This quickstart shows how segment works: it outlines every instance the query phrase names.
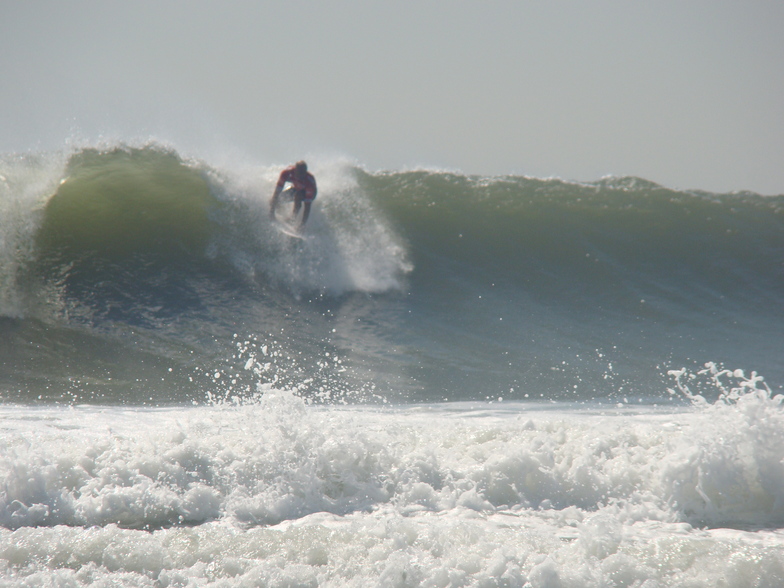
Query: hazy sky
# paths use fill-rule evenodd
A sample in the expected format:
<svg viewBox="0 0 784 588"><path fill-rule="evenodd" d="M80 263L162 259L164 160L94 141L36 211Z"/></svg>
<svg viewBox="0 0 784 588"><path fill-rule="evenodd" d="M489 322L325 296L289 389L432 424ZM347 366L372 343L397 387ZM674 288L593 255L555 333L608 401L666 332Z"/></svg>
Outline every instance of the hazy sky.
<svg viewBox="0 0 784 588"><path fill-rule="evenodd" d="M589 181L608 175L636 175L673 187L724 191L748 189L767 194L784 194L784 3L780 1L667 0L525 1L230 1L76 1L0 0L0 152L58 148L73 137L134 139L150 136L173 142L183 152L236 152L262 163L283 163L302 156L347 156L372 170L424 166L490 175L511 173Z"/></svg>

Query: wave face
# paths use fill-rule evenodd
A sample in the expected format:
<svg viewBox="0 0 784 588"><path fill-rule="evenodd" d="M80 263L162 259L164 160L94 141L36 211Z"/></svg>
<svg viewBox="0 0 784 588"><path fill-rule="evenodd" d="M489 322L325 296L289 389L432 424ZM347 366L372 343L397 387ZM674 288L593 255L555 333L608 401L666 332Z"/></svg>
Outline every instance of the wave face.
<svg viewBox="0 0 784 588"><path fill-rule="evenodd" d="M632 398L645 402L666 400L667 369L713 361L763 373L774 382L782 382L781 337L784 327L784 197L673 191L639 178L608 178L588 185L520 177L483 178L429 171L371 173L341 161L313 165L321 189L303 242L280 234L268 220L268 199L280 168L215 166L154 144L77 149L68 154L8 156L2 160L2 240L0 244L0 301L4 398L17 402L178 403L253 396L262 385L286 386L314 401L430 401L498 398L576 400Z"/></svg>
<svg viewBox="0 0 784 588"><path fill-rule="evenodd" d="M430 171L372 173L342 161L310 162L320 189L303 241L281 234L268 219L268 201L281 166L219 165L152 144L92 146L63 153L0 156L0 583L4 586L324 586L695 587L784 585L784 348L784 197L673 191L638 178L609 178L589 185L518 177L482 178Z"/></svg>

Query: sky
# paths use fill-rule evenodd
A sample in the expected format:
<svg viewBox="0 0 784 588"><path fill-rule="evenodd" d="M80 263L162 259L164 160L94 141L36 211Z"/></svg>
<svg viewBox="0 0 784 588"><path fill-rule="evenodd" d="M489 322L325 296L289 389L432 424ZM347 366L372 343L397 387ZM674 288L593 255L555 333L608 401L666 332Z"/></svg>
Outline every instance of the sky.
<svg viewBox="0 0 784 588"><path fill-rule="evenodd" d="M373 171L427 167L480 175L522 174L588 182L609 175L642 177L672 188L784 194L784 2L704 0L388 1L112 0L0 0L0 154L55 149L79 140L157 138L186 152L235 154L260 163L285 163L304 157L345 157Z"/></svg>

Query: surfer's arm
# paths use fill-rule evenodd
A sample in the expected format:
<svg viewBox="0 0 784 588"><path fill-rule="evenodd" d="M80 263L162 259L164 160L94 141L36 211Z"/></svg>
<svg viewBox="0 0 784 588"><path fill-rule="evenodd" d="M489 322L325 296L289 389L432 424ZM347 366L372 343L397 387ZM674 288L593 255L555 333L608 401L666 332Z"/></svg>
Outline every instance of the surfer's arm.
<svg viewBox="0 0 784 588"><path fill-rule="evenodd" d="M274 220L275 218L275 209L276 209L279 197L282 191L282 185L278 184L275 189L272 197L270 201L270 213L269 211L270 217Z"/></svg>
<svg viewBox="0 0 784 588"><path fill-rule="evenodd" d="M274 200L279 196L283 189L285 185L289 181L288 175L285 170L281 173L276 185L273 196Z"/></svg>
<svg viewBox="0 0 784 588"><path fill-rule="evenodd" d="M289 181L289 177L288 170L284 170L280 175L278 180L272 197L270 203L270 217L275 220L275 210L277 206L279 196L280 196L287 181Z"/></svg>
<svg viewBox="0 0 784 588"><path fill-rule="evenodd" d="M279 196L287 182L292 182L292 169L288 168L282 171L277 182L274 193L273 197L275 200Z"/></svg>

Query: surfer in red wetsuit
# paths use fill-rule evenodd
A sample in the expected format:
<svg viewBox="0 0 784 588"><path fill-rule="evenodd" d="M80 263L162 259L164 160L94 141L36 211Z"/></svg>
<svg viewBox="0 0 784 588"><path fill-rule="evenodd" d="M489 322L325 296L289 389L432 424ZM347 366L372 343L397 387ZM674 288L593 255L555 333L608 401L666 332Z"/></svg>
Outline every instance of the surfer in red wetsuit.
<svg viewBox="0 0 784 588"><path fill-rule="evenodd" d="M275 212L281 198L294 203L292 218L296 218L303 204L304 208L300 227L304 226L309 216L311 205L317 194L316 182L314 176L307 171L307 166L304 161L300 161L295 164L283 170L280 175L270 205L270 217L275 220ZM283 188L287 183L292 185L284 191Z"/></svg>

